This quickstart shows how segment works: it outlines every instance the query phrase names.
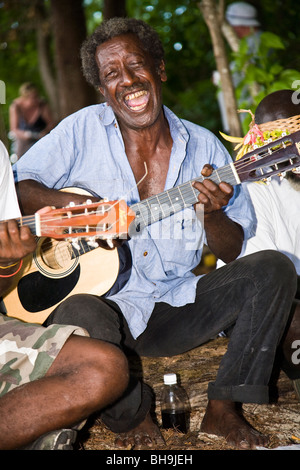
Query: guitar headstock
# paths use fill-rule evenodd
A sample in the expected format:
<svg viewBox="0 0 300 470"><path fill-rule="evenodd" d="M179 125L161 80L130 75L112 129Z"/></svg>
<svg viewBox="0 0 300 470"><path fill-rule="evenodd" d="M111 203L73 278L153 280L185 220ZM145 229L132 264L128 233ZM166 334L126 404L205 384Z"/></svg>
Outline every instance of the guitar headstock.
<svg viewBox="0 0 300 470"><path fill-rule="evenodd" d="M235 167L241 182L250 181L268 180L274 175L281 175L286 172L300 167L300 131L287 135L269 143L250 152L245 155L239 160L234 163Z"/></svg>
<svg viewBox="0 0 300 470"><path fill-rule="evenodd" d="M120 238L128 233L129 225L135 219L135 214L127 205L124 200L116 201L107 201L103 200L95 203L88 203L80 205L71 205L64 208L54 209L44 214L36 214L40 229L36 231L37 235L47 237L58 239L103 239Z"/></svg>

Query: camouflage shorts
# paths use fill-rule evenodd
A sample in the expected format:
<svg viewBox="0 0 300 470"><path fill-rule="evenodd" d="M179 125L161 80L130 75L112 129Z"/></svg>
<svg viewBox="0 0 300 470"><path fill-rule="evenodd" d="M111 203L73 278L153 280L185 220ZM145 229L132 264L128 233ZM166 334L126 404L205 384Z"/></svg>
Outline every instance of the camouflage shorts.
<svg viewBox="0 0 300 470"><path fill-rule="evenodd" d="M73 326L58 325L54 324L46 328L36 324L26 323L10 317L0 314L0 397L10 390L20 385L39 379L45 375L66 341L73 333L82 336L88 336L88 334L84 329Z"/></svg>

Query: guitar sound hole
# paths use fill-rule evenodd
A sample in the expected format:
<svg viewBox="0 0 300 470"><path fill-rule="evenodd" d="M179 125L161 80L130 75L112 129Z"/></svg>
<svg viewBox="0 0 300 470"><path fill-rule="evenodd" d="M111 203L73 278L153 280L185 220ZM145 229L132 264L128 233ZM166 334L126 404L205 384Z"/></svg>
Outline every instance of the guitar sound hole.
<svg viewBox="0 0 300 470"><path fill-rule="evenodd" d="M60 269L70 265L72 258L72 249L70 243L66 241L57 241L50 238L46 238L42 243L40 247L40 255L42 259L46 266L53 269Z"/></svg>

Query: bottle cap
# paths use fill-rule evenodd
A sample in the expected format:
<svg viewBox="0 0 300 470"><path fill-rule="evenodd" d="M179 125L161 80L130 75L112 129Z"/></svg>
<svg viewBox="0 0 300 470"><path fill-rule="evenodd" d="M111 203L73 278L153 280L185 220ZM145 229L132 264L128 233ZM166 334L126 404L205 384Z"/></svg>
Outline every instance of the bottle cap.
<svg viewBox="0 0 300 470"><path fill-rule="evenodd" d="M178 383L177 382L177 377L175 373L169 373L164 375L164 384L169 385Z"/></svg>

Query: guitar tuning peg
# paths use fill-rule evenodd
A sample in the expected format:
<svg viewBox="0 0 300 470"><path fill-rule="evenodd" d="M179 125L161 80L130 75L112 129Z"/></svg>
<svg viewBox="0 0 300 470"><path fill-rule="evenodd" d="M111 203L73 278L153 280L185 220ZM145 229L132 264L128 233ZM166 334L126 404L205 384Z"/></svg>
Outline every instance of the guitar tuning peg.
<svg viewBox="0 0 300 470"><path fill-rule="evenodd" d="M92 204L92 203L91 199L87 199L86 202L86 204Z"/></svg>
<svg viewBox="0 0 300 470"><path fill-rule="evenodd" d="M71 243L75 249L80 250L80 246L78 242L78 239L74 238L71 240Z"/></svg>
<svg viewBox="0 0 300 470"><path fill-rule="evenodd" d="M99 246L97 242L95 241L95 237L90 237L88 241L87 242L88 245L94 248L97 248Z"/></svg>
<svg viewBox="0 0 300 470"><path fill-rule="evenodd" d="M280 177L280 181L281 181L285 178L286 174L286 172L281 172L283 173L279 173L278 176Z"/></svg>
<svg viewBox="0 0 300 470"><path fill-rule="evenodd" d="M267 177L269 178L264 178L263 181L266 185L269 185L271 181L271 177Z"/></svg>
<svg viewBox="0 0 300 470"><path fill-rule="evenodd" d="M106 241L108 245L110 248L114 248L113 242L112 242L111 238L107 238Z"/></svg>
<svg viewBox="0 0 300 470"><path fill-rule="evenodd" d="M291 170L295 173L299 174L300 172L300 166L295 168L294 168Z"/></svg>

